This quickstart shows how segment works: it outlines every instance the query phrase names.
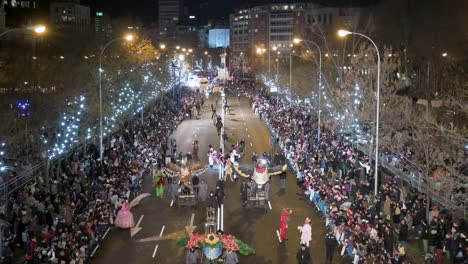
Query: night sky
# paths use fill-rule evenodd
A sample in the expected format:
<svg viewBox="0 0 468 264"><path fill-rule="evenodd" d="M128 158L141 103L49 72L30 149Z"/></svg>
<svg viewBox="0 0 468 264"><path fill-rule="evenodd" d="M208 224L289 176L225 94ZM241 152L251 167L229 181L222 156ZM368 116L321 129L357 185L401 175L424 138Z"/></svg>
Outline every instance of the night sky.
<svg viewBox="0 0 468 264"><path fill-rule="evenodd" d="M343 5L343 6L368 4L380 0L305 0L301 1L285 0L185 0L185 4L188 15L196 15L205 19L226 19L227 22L228 15L238 8L247 7L259 4L274 3L313 2L328 5ZM135 18L142 21L146 24L156 23L158 16L158 0L85 0L82 2L87 2L94 9L103 10L114 18L119 17L126 17Z"/></svg>

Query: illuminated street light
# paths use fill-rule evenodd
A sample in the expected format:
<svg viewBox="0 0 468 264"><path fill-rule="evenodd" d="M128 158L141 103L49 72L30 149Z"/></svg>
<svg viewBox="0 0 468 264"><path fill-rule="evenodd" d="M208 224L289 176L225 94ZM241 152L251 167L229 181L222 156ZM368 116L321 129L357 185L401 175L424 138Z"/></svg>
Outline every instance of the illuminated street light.
<svg viewBox="0 0 468 264"><path fill-rule="evenodd" d="M180 61L184 61L185 60L185 56L182 54L180 54L178 58L179 58Z"/></svg>
<svg viewBox="0 0 468 264"><path fill-rule="evenodd" d="M375 172L374 176L375 184L375 191L374 195L377 196L378 190L378 172L379 150L379 131L380 109L380 53L378 47L373 40L369 37L365 35L360 33L352 32L345 30L338 30L338 34L341 38L351 34L354 34L365 38L371 42L376 50L377 54L377 83L376 106L376 112L375 135L376 140L375 149Z"/></svg>
<svg viewBox="0 0 468 264"><path fill-rule="evenodd" d="M444 52L443 54L442 52L442 57L447 57L448 55L448 53Z"/></svg>
<svg viewBox="0 0 468 264"><path fill-rule="evenodd" d="M341 29L343 30L338 30L338 34L340 37L344 37L348 35L349 35L354 33L346 30Z"/></svg>
<svg viewBox="0 0 468 264"><path fill-rule="evenodd" d="M160 47L163 51L166 47L166 45L164 44L160 44Z"/></svg>
<svg viewBox="0 0 468 264"><path fill-rule="evenodd" d="M43 25L37 25L35 26L19 28L14 28L9 30L3 31L5 32L0 33L0 37L10 32L14 31L25 30L29 30L33 31L38 34L42 34L46 31L46 27Z"/></svg>
<svg viewBox="0 0 468 264"><path fill-rule="evenodd" d="M102 105L102 71L103 73L102 64L102 57L107 47L112 43L118 40L122 40L123 39L129 42L133 40L134 38L133 34L129 34L123 37L116 38L108 42L102 49L99 58L99 129L100 139L99 137L100 142L99 143L100 147L99 152L100 150L100 162L102 166L103 160L103 126Z"/></svg>
<svg viewBox="0 0 468 264"><path fill-rule="evenodd" d="M310 53L311 52L308 43L312 44L316 47L319 52L319 73L318 94L318 121L317 138L318 144L320 144L321 132L321 106L322 84L322 52L319 45L313 41L308 40L304 40L298 37L294 37L296 38L293 38L293 43L298 44L302 42L304 42L304 43L306 47L307 48L306 53ZM291 88L292 82L291 75L292 77L291 71L292 73L292 63L290 63L290 90ZM292 61L292 57L290 55L290 62Z"/></svg>
<svg viewBox="0 0 468 264"><path fill-rule="evenodd" d="M189 49L188 52L191 53L193 52L193 49Z"/></svg>
<svg viewBox="0 0 468 264"><path fill-rule="evenodd" d="M176 46L176 49L179 50L180 48L180 46Z"/></svg>
<svg viewBox="0 0 468 264"><path fill-rule="evenodd" d="M294 44L298 44L303 41L301 40L303 39L298 38L294 38L293 41Z"/></svg>
<svg viewBox="0 0 468 264"><path fill-rule="evenodd" d="M43 25L39 25L34 27L33 28L33 29L36 33L41 34L45 32L46 31L46 27Z"/></svg>

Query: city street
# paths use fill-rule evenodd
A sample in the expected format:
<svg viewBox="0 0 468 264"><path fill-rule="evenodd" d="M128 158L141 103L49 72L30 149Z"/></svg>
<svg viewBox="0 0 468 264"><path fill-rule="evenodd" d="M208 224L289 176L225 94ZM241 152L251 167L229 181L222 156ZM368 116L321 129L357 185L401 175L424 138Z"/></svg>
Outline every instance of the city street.
<svg viewBox="0 0 468 264"><path fill-rule="evenodd" d="M239 190L242 178L236 184L228 180L226 187L226 194L224 216L224 232L234 235L248 244L256 250L256 255L240 258L240 263L296 263L295 255L299 247L300 234L296 227L302 225L306 217L310 217L312 221L313 237L310 250L314 263L323 263L325 258L324 231L323 224L312 208L305 203L299 188L295 183L295 176L288 172L286 193L281 192L279 188L279 179L273 178L270 192L272 209L265 212L260 209L253 209L247 210L241 206ZM133 210L136 223L143 214L140 227L144 228L131 239L129 230L120 230L113 227L94 256L93 262L98 263L184 263L186 250L175 247L175 239L186 235L185 227L189 224L192 214L195 213L196 232L204 233L204 221L206 214L204 206L200 204L195 208L171 206L170 195L166 189L165 199L156 199L152 191L150 178L147 174L144 184L144 190L153 194ZM270 136L268 129L254 114L249 105L248 98L242 98L238 102L237 97L229 96L228 100L231 107L231 115L226 113L225 120L225 126L229 139L229 146L244 138L246 142L246 152L240 164L250 163L252 151L259 153L270 150L269 142ZM200 143L200 157L202 161L207 161L206 153L210 143L215 149L219 147L219 139L211 120L210 103L215 104L216 95L212 95L205 103L205 113L197 120L193 119L185 121L179 126L172 137L177 138L178 150L184 153L191 151L191 144L196 138ZM279 223L281 210L286 207L292 208L293 212L289 226L289 240L279 244L276 233ZM208 181L210 191L214 189L218 174L218 167L216 166L203 174L200 178ZM139 240L154 237L157 241L142 242ZM340 263L341 259L336 251L335 263ZM220 113L221 98L219 100L217 113Z"/></svg>

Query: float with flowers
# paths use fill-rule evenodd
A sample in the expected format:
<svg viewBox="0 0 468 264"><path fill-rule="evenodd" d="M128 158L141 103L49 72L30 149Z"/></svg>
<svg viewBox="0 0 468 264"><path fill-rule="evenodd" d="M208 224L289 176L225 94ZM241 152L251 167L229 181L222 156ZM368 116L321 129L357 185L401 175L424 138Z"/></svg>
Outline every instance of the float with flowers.
<svg viewBox="0 0 468 264"><path fill-rule="evenodd" d="M191 233L188 237L179 238L176 242L177 246L182 248L193 249L201 249L205 257L212 263L218 263L223 261L219 258L223 255L223 250L229 251L238 252L242 255L247 256L255 253L254 249L232 235L226 234L219 235L214 233L202 234L195 233Z"/></svg>

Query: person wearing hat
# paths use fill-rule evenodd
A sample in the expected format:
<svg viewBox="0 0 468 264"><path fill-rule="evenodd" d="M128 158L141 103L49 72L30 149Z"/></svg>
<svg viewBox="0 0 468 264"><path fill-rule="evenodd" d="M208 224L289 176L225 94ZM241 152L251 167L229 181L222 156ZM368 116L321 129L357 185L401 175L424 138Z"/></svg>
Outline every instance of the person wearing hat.
<svg viewBox="0 0 468 264"><path fill-rule="evenodd" d="M308 249L307 248L305 244L301 244L299 249L296 255L297 263L300 264L307 264L311 263L311 257Z"/></svg>

